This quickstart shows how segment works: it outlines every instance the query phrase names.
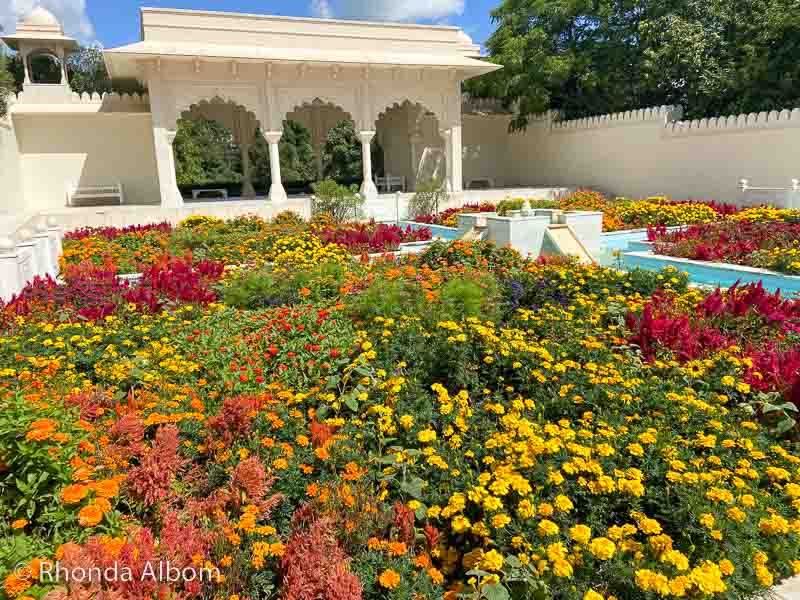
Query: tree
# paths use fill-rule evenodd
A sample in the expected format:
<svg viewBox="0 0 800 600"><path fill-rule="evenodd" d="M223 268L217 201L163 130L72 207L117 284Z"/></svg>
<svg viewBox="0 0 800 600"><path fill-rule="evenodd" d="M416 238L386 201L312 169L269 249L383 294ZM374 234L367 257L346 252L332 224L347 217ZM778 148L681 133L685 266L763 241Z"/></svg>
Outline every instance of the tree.
<svg viewBox="0 0 800 600"><path fill-rule="evenodd" d="M353 122L348 120L343 120L333 127L328 133L323 151L323 168L324 176L338 181L348 181L361 180L363 176L361 149L361 144L356 134ZM383 152L378 143L373 140L371 147L371 156L374 175L380 175L383 171Z"/></svg>
<svg viewBox="0 0 800 600"><path fill-rule="evenodd" d="M516 108L512 129L524 128L533 114L556 108L568 117L615 112L656 105L682 104L690 117L765 110L794 106L800 98L797 82L800 77L800 21L797 17L797 0L504 0L491 14L498 27L487 43L491 60L505 66L502 70L465 85L466 91L475 95L500 97Z"/></svg>
<svg viewBox="0 0 800 600"><path fill-rule="evenodd" d="M228 129L216 121L201 119L181 119L178 124L175 142L176 176L180 177L178 183L182 185L199 185L213 183L238 183L242 177L241 152L238 145L234 142L233 135Z"/></svg>
<svg viewBox="0 0 800 600"><path fill-rule="evenodd" d="M101 48L94 46L80 48L67 58L67 69L72 90L78 93L104 93L112 91L112 83L107 72Z"/></svg>
<svg viewBox="0 0 800 600"><path fill-rule="evenodd" d="M8 68L8 59L4 52L0 51L0 119L4 118L8 111L8 104L9 96L15 92L14 79Z"/></svg>
<svg viewBox="0 0 800 600"><path fill-rule="evenodd" d="M356 136L353 121L343 120L329 130L324 147L322 160L324 177L339 181L352 181L362 177L362 169L361 146L360 142Z"/></svg>

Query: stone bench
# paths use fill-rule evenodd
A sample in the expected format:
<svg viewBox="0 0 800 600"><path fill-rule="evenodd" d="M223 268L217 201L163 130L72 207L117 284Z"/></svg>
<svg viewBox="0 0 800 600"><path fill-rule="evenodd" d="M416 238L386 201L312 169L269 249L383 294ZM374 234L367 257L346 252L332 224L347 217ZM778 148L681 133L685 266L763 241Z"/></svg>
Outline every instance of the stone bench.
<svg viewBox="0 0 800 600"><path fill-rule="evenodd" d="M95 206L108 204L109 199L120 205L124 204L124 195L122 183L115 183L117 184L92 186L69 186L67 190L67 206L75 207L80 206Z"/></svg>
<svg viewBox="0 0 800 600"><path fill-rule="evenodd" d="M221 188L215 188L211 189L192 189L192 196L193 200L198 200L200 194L217 194L224 200L228 200L228 194L227 189Z"/></svg>

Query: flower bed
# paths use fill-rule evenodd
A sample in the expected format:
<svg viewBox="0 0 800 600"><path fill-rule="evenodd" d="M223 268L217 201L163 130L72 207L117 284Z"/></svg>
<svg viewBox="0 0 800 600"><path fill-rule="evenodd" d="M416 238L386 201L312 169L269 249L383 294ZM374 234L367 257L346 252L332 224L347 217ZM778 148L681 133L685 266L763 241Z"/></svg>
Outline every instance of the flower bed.
<svg viewBox="0 0 800 600"><path fill-rule="evenodd" d="M723 262L768 269L783 273L795 275L800 274L800 222L794 223L777 221L771 222L757 222L745 217L736 216L731 220L720 223L691 226L685 229L668 233L662 229L657 229L650 232L648 237L653 243L653 250L657 254L703 261Z"/></svg>
<svg viewBox="0 0 800 600"><path fill-rule="evenodd" d="M395 251L404 243L427 241L432 239L432 233L430 229L414 229L410 227L402 228L394 225L378 224L353 224L334 228L330 226L320 231L318 235L324 243L333 243L344 247L354 253L370 253L391 252Z"/></svg>
<svg viewBox="0 0 800 600"><path fill-rule="evenodd" d="M3 599L144 598L429 599L621 599L754 597L800 570L800 459L793 419L800 365L800 304L754 287L707 294L689 288L677 270L620 272L563 260L531 261L487 243L435 242L423 255L395 260L353 261L345 250L305 231L288 230L270 243L277 264L222 273L221 262L155 261L139 286L120 284L105 271L76 266L64 286L39 282L4 309L0 342L0 502L5 514L0 537L0 572ZM130 569L131 576L56 584L36 577L58 559L60 569L113 566ZM208 568L207 577L166 581L142 575L168 562L179 571Z"/></svg>
<svg viewBox="0 0 800 600"><path fill-rule="evenodd" d="M131 273L140 272L164 256L181 257L190 254L196 260L211 260L228 265L259 264L272 261L285 251L286 239L295 239L301 245L307 245L310 252L320 252L316 246L329 245L334 253L343 249L352 254L396 251L404 243L428 240L432 237L428 229L412 229L373 223L333 224L316 223L310 224L290 215L279 215L272 223L250 216L225 221L216 218L201 216L189 217L174 228L166 223L149 226L122 228L87 228L65 235L61 269L87 261L99 266L113 264L118 273Z"/></svg>
<svg viewBox="0 0 800 600"><path fill-rule="evenodd" d="M732 205L713 202L705 202L682 200L670 200L660 197L652 197L645 200L633 201L621 198L609 200L599 193L586 190L580 190L556 201L529 199L529 205L535 209L558 209L566 211L599 211L604 213L604 231L609 232L658 226L671 226L715 222L736 214L740 210ZM488 203L466 205L460 208L449 209L437 215L424 215L415 218L415 222L451 226L456 226L456 215L465 212L496 212L503 214L511 210L517 210L523 205L523 198L505 200L496 205ZM761 218L768 218L766 212Z"/></svg>

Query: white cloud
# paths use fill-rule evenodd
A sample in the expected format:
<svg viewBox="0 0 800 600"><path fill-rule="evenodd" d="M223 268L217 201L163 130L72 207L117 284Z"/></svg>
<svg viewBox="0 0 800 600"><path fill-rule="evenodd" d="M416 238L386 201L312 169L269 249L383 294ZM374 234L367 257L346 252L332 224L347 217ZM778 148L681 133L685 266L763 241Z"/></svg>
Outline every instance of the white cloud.
<svg viewBox="0 0 800 600"><path fill-rule="evenodd" d="M92 42L95 38L95 31L86 11L86 0L0 0L0 24L6 34L15 31L18 21L28 15L35 7L40 6L47 9L55 15L63 25L66 35L72 36L83 42Z"/></svg>
<svg viewBox="0 0 800 600"><path fill-rule="evenodd" d="M465 0L311 0L312 13L321 17L347 18L386 21L403 21L436 20L450 16L463 14Z"/></svg>
<svg viewBox="0 0 800 600"><path fill-rule="evenodd" d="M327 0L311 0L311 12L314 16L324 18L331 18L333 14L330 4Z"/></svg>

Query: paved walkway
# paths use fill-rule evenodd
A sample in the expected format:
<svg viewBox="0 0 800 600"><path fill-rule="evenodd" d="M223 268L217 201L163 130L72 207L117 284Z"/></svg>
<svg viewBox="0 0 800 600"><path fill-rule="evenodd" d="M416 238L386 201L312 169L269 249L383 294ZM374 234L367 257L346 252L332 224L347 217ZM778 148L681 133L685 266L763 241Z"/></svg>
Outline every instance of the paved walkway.
<svg viewBox="0 0 800 600"><path fill-rule="evenodd" d="M800 577L795 577L774 590L778 598L782 600L800 600Z"/></svg>

